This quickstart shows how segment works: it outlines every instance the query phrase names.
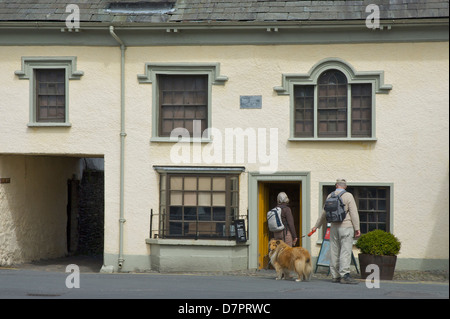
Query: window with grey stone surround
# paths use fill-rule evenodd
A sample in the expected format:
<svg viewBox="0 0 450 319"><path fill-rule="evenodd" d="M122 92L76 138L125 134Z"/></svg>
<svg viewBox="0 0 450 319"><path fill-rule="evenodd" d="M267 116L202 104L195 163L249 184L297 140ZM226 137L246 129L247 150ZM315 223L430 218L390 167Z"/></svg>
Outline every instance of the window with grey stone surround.
<svg viewBox="0 0 450 319"><path fill-rule="evenodd" d="M339 58L327 58L314 65L308 73L282 74L282 85L273 89L280 95L289 95L291 108L291 125L289 141L340 141L353 140L376 141L375 123L376 101L376 94L387 94L393 87L384 83L384 71L370 71L358 72L351 65Z"/></svg>
<svg viewBox="0 0 450 319"><path fill-rule="evenodd" d="M76 63L76 57L22 57L21 65L23 69L15 71L15 75L20 79L25 80L29 80L29 127L50 126L63 126L70 127L69 116L69 80L79 80L84 73L77 70Z"/></svg>

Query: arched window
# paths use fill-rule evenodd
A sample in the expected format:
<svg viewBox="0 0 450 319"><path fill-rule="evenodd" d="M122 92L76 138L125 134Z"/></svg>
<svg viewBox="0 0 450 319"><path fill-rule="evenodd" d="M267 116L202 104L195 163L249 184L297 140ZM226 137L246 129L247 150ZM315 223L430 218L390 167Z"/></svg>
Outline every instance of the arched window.
<svg viewBox="0 0 450 319"><path fill-rule="evenodd" d="M314 133L319 138L372 138L372 83L365 83L349 84L346 75L342 72L336 69L328 69L321 73L317 80L316 91L314 85L294 85L294 100L295 114L294 137L314 137ZM316 125L317 133L313 132ZM348 131L351 126L351 132Z"/></svg>
<svg viewBox="0 0 450 319"><path fill-rule="evenodd" d="M282 86L273 88L280 95L291 95L291 105L292 115L290 140L376 140L375 129L375 94L382 93L386 94L392 89L391 85L383 84L383 71L356 72L350 65L338 58L329 58L318 63L306 74L283 74Z"/></svg>
<svg viewBox="0 0 450 319"><path fill-rule="evenodd" d="M347 137L347 78L342 72L333 69L323 72L320 76L318 82L318 104L317 111L318 117L317 121L318 131L318 137Z"/></svg>

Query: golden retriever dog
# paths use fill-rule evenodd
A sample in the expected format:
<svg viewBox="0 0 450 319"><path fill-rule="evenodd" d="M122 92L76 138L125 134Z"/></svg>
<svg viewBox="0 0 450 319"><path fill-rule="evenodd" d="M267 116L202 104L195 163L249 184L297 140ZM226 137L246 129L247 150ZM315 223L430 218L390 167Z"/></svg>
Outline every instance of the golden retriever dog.
<svg viewBox="0 0 450 319"><path fill-rule="evenodd" d="M271 239L269 243L269 255L271 264L273 265L277 273L277 280L282 279L283 273L286 280L289 278L289 271L295 271L299 277L295 281L309 280L311 276L312 267L310 254L307 249L300 247L291 247L281 240Z"/></svg>

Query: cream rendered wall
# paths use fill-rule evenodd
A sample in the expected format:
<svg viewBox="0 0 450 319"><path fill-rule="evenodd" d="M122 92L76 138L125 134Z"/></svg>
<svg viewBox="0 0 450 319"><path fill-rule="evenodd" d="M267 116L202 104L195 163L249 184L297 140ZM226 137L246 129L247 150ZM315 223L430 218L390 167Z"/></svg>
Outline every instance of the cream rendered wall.
<svg viewBox="0 0 450 319"><path fill-rule="evenodd" d="M0 155L0 176L10 178L10 183L0 185L0 265L10 265L39 259L52 258L64 256L67 251L66 238L67 213L66 209L67 201L67 182L78 170L78 158L47 156Z"/></svg>
<svg viewBox="0 0 450 319"><path fill-rule="evenodd" d="M126 51L125 78L126 82L125 197L124 252L126 264L130 269L144 267L148 263L149 247L144 241L149 235L149 210L159 211L159 177L151 165L173 165L169 155L173 143L150 142L152 127L152 84L138 84L137 75L144 73L145 62L219 62L221 74L229 77L225 85L212 85L212 125L223 133L226 128L278 128L278 171L311 171L310 211L305 212L314 224L320 210L319 195L319 182L331 182L341 176L354 183L392 183L394 188L393 230L403 243L400 259L448 259L448 70L448 43L395 43L389 44L294 45L276 46L210 46L128 47ZM117 262L119 234L120 102L120 50L116 47L26 47L2 47L0 54L0 90L2 98L0 113L7 118L0 127L0 153L77 154L105 155L105 254L110 265ZM280 86L282 73L307 73L317 61L333 56L345 60L358 71L384 70L385 82L394 86L390 93L376 95L376 142L288 142L290 117L289 96L277 96L272 87ZM20 70L20 56L54 56L77 56L77 69L85 72L79 81L70 81L70 116L71 128L27 128L28 116L28 81L18 79L13 71ZM259 163L237 163L232 164L247 166L240 180L240 213L245 214L248 207L248 171L259 171ZM262 95L262 109L239 109L239 95ZM311 244L312 255L317 256L320 246ZM141 265L132 264L139 258ZM203 162L190 165L208 165Z"/></svg>
<svg viewBox="0 0 450 319"><path fill-rule="evenodd" d="M105 175L105 213L111 218L105 218L105 228L113 231L105 231L105 251L116 251L118 246L117 228L119 215L119 184L120 146L119 142L120 124L120 50L116 47L61 47L47 46L37 47L21 46L19 47L1 47L0 54L0 94L1 98L0 105L1 122L0 129L0 154L47 154L65 156L104 156ZM75 56L77 60L77 69L85 72L80 80L69 80L69 121L72 127L41 127L33 128L27 127L29 116L29 80L20 80L14 73L21 68L21 56ZM0 161L0 170L4 164Z"/></svg>
<svg viewBox="0 0 450 319"><path fill-rule="evenodd" d="M220 73L230 78L224 85L212 85L212 125L223 133L226 127L278 128L278 171L311 171L311 191L310 206L311 222L315 222L320 210L319 195L319 182L331 182L341 175L353 183L393 183L393 231L404 244L399 258L414 259L448 259L448 69L448 43L398 43L392 44L294 45L284 46L210 46L182 47L131 47L126 50L127 116L126 204L125 251L129 254L148 255L148 248L143 243L143 237L147 236L149 224L148 219L150 208L157 212L158 204L158 174L151 169L152 165L173 165L169 155L173 143L150 142L152 84L137 84L135 75L144 74L144 62L220 62ZM272 87L281 85L281 73L307 73L316 62L329 57L337 57L346 61L358 71L383 70L386 83L394 86L388 95L376 94L376 142L289 142L289 96L277 96ZM239 95L262 95L262 109L239 109ZM241 175L240 202L240 213L245 214L248 207L247 172ZM234 163L246 166L247 171L259 171L259 164ZM317 256L320 246L312 243L312 253Z"/></svg>

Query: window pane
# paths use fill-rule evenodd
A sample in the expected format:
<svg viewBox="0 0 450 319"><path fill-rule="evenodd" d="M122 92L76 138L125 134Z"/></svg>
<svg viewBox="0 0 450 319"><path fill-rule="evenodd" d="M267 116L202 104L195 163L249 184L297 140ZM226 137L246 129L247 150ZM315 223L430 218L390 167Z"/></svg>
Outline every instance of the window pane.
<svg viewBox="0 0 450 319"><path fill-rule="evenodd" d="M184 207L184 220L196 220L197 218L197 208L195 207Z"/></svg>
<svg viewBox="0 0 450 319"><path fill-rule="evenodd" d="M199 185L198 189L201 190L211 190L211 178L209 177L199 177L198 181Z"/></svg>
<svg viewBox="0 0 450 319"><path fill-rule="evenodd" d="M177 127L186 128L192 135L193 131L193 126L192 122L195 118L206 123L207 119L208 93L208 75L158 75L159 98L160 110L160 120L161 126L158 133L162 136L169 136L172 129ZM168 119L177 119L171 124L164 121ZM162 111L168 106L172 106L169 112ZM202 130L207 126L203 123Z"/></svg>
<svg viewBox="0 0 450 319"><path fill-rule="evenodd" d="M161 188L162 189L160 193L160 202L162 205L166 205L166 191Z"/></svg>
<svg viewBox="0 0 450 319"><path fill-rule="evenodd" d="M297 137L313 137L313 125L314 91L314 86L304 85L299 85L294 87L294 97L295 119L295 130L294 135Z"/></svg>
<svg viewBox="0 0 450 319"><path fill-rule="evenodd" d="M197 190L197 177L185 177L184 180L184 190Z"/></svg>
<svg viewBox="0 0 450 319"><path fill-rule="evenodd" d="M199 235L203 235L208 236L216 235L216 223L212 222L201 222L199 223L198 224L198 231Z"/></svg>
<svg viewBox="0 0 450 319"><path fill-rule="evenodd" d="M218 191L216 190L221 191L225 190L225 181L226 181L225 177L221 177L219 178L213 178L213 190Z"/></svg>
<svg viewBox="0 0 450 319"><path fill-rule="evenodd" d="M361 213L359 214L360 220L360 222L367 222L367 213Z"/></svg>
<svg viewBox="0 0 450 319"><path fill-rule="evenodd" d="M181 220L182 218L182 207L180 206L171 206L169 215L170 213L169 219L172 220Z"/></svg>
<svg viewBox="0 0 450 319"><path fill-rule="evenodd" d="M183 177L171 177L170 180L170 189L173 190L182 190Z"/></svg>
<svg viewBox="0 0 450 319"><path fill-rule="evenodd" d="M225 206L225 193L213 193L213 206Z"/></svg>
<svg viewBox="0 0 450 319"><path fill-rule="evenodd" d="M166 175L161 175L160 178L160 185L161 191L165 191L166 189L166 179L167 179Z"/></svg>
<svg viewBox="0 0 450 319"><path fill-rule="evenodd" d="M351 92L352 124L352 137L371 137L372 133L371 125L372 119L372 85L369 83L365 84L351 84Z"/></svg>
<svg viewBox="0 0 450 319"><path fill-rule="evenodd" d="M170 222L169 225L169 231L171 235L182 235L182 223L180 222Z"/></svg>
<svg viewBox="0 0 450 319"><path fill-rule="evenodd" d="M185 121L183 120L173 120L173 126L174 130L176 128L185 128Z"/></svg>
<svg viewBox="0 0 450 319"><path fill-rule="evenodd" d="M211 207L198 207L198 219L201 220L211 220Z"/></svg>
<svg viewBox="0 0 450 319"><path fill-rule="evenodd" d="M65 108L64 106L60 106L58 107L57 108L57 118L64 118L65 112Z"/></svg>
<svg viewBox="0 0 450 319"><path fill-rule="evenodd" d="M184 192L184 205L195 206L197 205L197 193L195 192Z"/></svg>
<svg viewBox="0 0 450 319"><path fill-rule="evenodd" d="M200 105L206 105L207 103L207 93L204 91L197 91L196 93L196 97L195 104Z"/></svg>
<svg viewBox="0 0 450 319"><path fill-rule="evenodd" d="M361 224L360 227L361 233L367 233L367 224Z"/></svg>
<svg viewBox="0 0 450 319"><path fill-rule="evenodd" d="M170 205L182 205L182 192L176 191L172 191L170 197Z"/></svg>
<svg viewBox="0 0 450 319"><path fill-rule="evenodd" d="M166 229L166 232L161 232L162 237L172 236L192 238L206 237L211 238L230 238L234 218L238 215L239 179L237 176L227 176L223 175L215 176L210 176L190 174L186 174L182 176L168 174L167 179L169 182L167 190L161 190L160 194L169 193L169 207L167 208L168 214L164 215L164 205L161 206L162 215L166 220L159 225Z"/></svg>
<svg viewBox="0 0 450 319"><path fill-rule="evenodd" d="M233 206L238 206L238 193L236 192L231 192L230 201L230 205Z"/></svg>
<svg viewBox="0 0 450 319"><path fill-rule="evenodd" d="M199 192L198 195L198 202L199 206L211 206L211 193L209 192Z"/></svg>
<svg viewBox="0 0 450 319"><path fill-rule="evenodd" d="M169 108L171 109L173 113L172 115L174 119L184 118L184 108L179 106L173 106Z"/></svg>
<svg viewBox="0 0 450 319"><path fill-rule="evenodd" d="M214 207L213 210L213 220L216 221L224 221L226 220L225 207Z"/></svg>
<svg viewBox="0 0 450 319"><path fill-rule="evenodd" d="M165 119L170 119L174 118L174 107L170 106L164 106L162 109L162 114Z"/></svg>
<svg viewBox="0 0 450 319"><path fill-rule="evenodd" d="M318 137L347 137L347 78L343 73L337 70L327 70L320 75L318 82L318 96L319 102L317 111L318 117Z"/></svg>
<svg viewBox="0 0 450 319"><path fill-rule="evenodd" d="M378 210L386 210L386 200L378 200Z"/></svg>
<svg viewBox="0 0 450 319"><path fill-rule="evenodd" d="M36 104L35 106L36 122L64 122L66 117L65 92L65 69L35 69L35 98Z"/></svg>
<svg viewBox="0 0 450 319"><path fill-rule="evenodd" d="M177 125L177 127L181 127L185 128L189 132L193 132L193 121L191 118L190 120L180 121L180 124Z"/></svg>
<svg viewBox="0 0 450 319"><path fill-rule="evenodd" d="M359 202L359 210L365 210L369 209L367 207L367 200L365 199L360 199Z"/></svg>
<svg viewBox="0 0 450 319"><path fill-rule="evenodd" d="M361 232L364 234L371 230L376 229L389 230L390 215L389 206L389 188L384 186L379 187L375 186L349 186L347 189L348 192L352 193L356 201L357 207L359 214ZM323 186L323 196L324 200L329 193L334 190L334 186Z"/></svg>
<svg viewBox="0 0 450 319"><path fill-rule="evenodd" d="M238 184L239 180L238 177L232 177L230 178L231 186L231 190L233 191L237 191L238 189Z"/></svg>
<svg viewBox="0 0 450 319"><path fill-rule="evenodd" d="M173 120L163 120L162 125L162 131L166 133L168 134L166 135L170 135L170 134L175 127L174 126Z"/></svg>
<svg viewBox="0 0 450 319"><path fill-rule="evenodd" d="M195 112L196 108L191 106L186 106L185 109L185 119L189 119L191 120L195 119ZM192 103L186 103L189 104L194 104Z"/></svg>

